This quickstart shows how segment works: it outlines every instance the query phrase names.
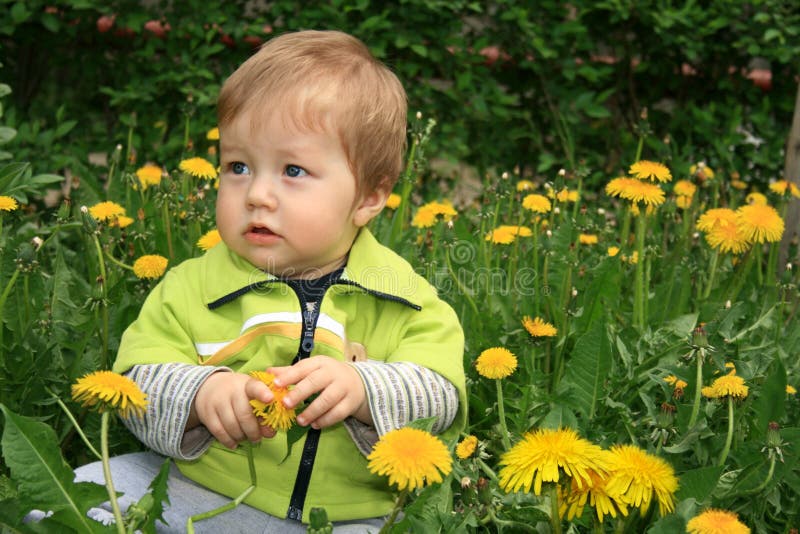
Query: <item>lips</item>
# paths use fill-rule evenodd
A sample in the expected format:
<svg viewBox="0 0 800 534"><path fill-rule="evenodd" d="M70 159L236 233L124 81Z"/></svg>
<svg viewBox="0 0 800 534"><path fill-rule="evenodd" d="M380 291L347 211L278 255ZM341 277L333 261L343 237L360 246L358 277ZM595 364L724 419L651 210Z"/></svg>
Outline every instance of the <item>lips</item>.
<svg viewBox="0 0 800 534"><path fill-rule="evenodd" d="M281 236L272 231L269 227L263 225L251 224L244 233L245 239L255 244L270 244L282 238Z"/></svg>

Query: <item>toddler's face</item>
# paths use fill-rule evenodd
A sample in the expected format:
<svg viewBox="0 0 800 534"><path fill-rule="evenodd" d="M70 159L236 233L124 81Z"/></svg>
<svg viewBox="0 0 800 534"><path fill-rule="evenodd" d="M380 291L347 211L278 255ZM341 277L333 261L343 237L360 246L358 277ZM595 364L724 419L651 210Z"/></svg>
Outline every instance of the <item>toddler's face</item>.
<svg viewBox="0 0 800 534"><path fill-rule="evenodd" d="M252 113L244 112L228 125L221 128L221 172L216 211L218 229L228 247L257 267L278 276L313 278L332 271L343 265L358 229L374 215L356 193L356 183L338 137L330 132L302 131L284 124L281 113L274 113L255 128L251 128Z"/></svg>

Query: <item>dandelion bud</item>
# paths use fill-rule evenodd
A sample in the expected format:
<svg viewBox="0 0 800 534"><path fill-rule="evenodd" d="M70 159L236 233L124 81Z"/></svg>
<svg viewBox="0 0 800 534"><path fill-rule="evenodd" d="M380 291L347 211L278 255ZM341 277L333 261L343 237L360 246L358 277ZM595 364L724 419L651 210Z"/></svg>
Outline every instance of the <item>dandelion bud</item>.
<svg viewBox="0 0 800 534"><path fill-rule="evenodd" d="M471 486L472 482L470 478L471 477L465 476L461 478L460 483L462 489L465 489Z"/></svg>
<svg viewBox="0 0 800 534"><path fill-rule="evenodd" d="M786 265L786 270L791 271L792 269L792 263L790 262L789 261Z"/></svg>
<svg viewBox="0 0 800 534"><path fill-rule="evenodd" d="M560 214L560 208L557 206L553 208L553 212L557 215Z"/></svg>
<svg viewBox="0 0 800 534"><path fill-rule="evenodd" d="M700 325L694 329L692 336L692 343L695 347L702 348L708 348L709 345L706 333L702 325Z"/></svg>
<svg viewBox="0 0 800 534"><path fill-rule="evenodd" d="M80 212L83 214L88 214L88 207L84 205L83 204L80 208Z"/></svg>
<svg viewBox="0 0 800 534"><path fill-rule="evenodd" d="M422 112L421 111L417 111L416 114L416 118L417 120L421 120L423 116Z"/></svg>
<svg viewBox="0 0 800 534"><path fill-rule="evenodd" d="M698 239L700 235L700 233L698 232L694 232L692 235L693 239Z"/></svg>
<svg viewBox="0 0 800 534"><path fill-rule="evenodd" d="M448 229L451 230L454 228L454 224L452 220L448 220L446 224Z"/></svg>
<svg viewBox="0 0 800 534"><path fill-rule="evenodd" d="M675 406L664 401L661 405L661 409L657 418L658 423L661 428L671 428L673 424L676 410Z"/></svg>
<svg viewBox="0 0 800 534"><path fill-rule="evenodd" d="M560 168L558 172L558 176L563 177L566 175L566 172L564 168Z"/></svg>
<svg viewBox="0 0 800 534"><path fill-rule="evenodd" d="M730 309L732 305L731 301L729 298L725 303L725 309Z"/></svg>
<svg viewBox="0 0 800 534"><path fill-rule="evenodd" d="M42 246L44 242L43 239L38 236L35 236L31 241L36 251L38 251Z"/></svg>
<svg viewBox="0 0 800 534"><path fill-rule="evenodd" d="M571 295L573 298L577 296L578 295L578 291L574 286L571 291Z"/></svg>
<svg viewBox="0 0 800 534"><path fill-rule="evenodd" d="M122 148L122 144L117 144L115 148L116 151L121 151L123 147Z"/></svg>
<svg viewBox="0 0 800 534"><path fill-rule="evenodd" d="M80 209L81 217L81 221L84 229L87 233L92 234L97 230L97 222L93 216L89 212L88 208L85 206L81 206Z"/></svg>
<svg viewBox="0 0 800 534"><path fill-rule="evenodd" d="M605 215L606 212L604 208L598 208L597 210L597 214L600 215Z"/></svg>
<svg viewBox="0 0 800 534"><path fill-rule="evenodd" d="M552 237L552 231L548 229L546 232L546 236L549 238L550 237Z"/></svg>
<svg viewBox="0 0 800 534"><path fill-rule="evenodd" d="M509 176L508 172L506 172L504 171L501 175L501 179L506 180L507 180Z"/></svg>

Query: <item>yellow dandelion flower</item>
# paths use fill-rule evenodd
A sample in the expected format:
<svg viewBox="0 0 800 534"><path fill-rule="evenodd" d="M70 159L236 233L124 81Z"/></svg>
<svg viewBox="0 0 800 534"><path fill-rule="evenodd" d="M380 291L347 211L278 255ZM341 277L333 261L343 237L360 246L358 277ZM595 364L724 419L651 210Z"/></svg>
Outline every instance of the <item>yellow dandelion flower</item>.
<svg viewBox="0 0 800 534"><path fill-rule="evenodd" d="M142 190L146 190L150 186L156 186L160 184L163 174L162 168L156 165L148 164L139 168L135 173L141 186Z"/></svg>
<svg viewBox="0 0 800 534"><path fill-rule="evenodd" d="M795 184L787 180L780 180L770 184L769 187L770 190L780 195L790 195L796 197L800 197L800 188Z"/></svg>
<svg viewBox="0 0 800 534"><path fill-rule="evenodd" d="M700 162L691 166L689 171L691 175L696 176L699 180L703 181L707 179L712 179L715 177L715 173L712 168L708 167L704 162Z"/></svg>
<svg viewBox="0 0 800 534"><path fill-rule="evenodd" d="M518 236L523 237L528 237L532 235L532 232L530 228L524 226L502 225L486 235L485 240L498 244L511 244Z"/></svg>
<svg viewBox="0 0 800 534"><path fill-rule="evenodd" d="M435 483L441 483L444 477L452 471L452 459L445 445L440 439L425 431L409 427L405 427L388 432L381 437L367 457L369 471L379 475L388 475L390 484L396 485L399 490L407 489L411 490Z"/></svg>
<svg viewBox="0 0 800 534"><path fill-rule="evenodd" d="M517 359L513 353L507 349L500 347L495 347L484 350L478 357L475 362L475 366L478 373L485 378L494 379L501 379L509 376L517 369Z"/></svg>
<svg viewBox="0 0 800 534"><path fill-rule="evenodd" d="M436 213L426 205L420 207L412 218L411 225L418 228L425 228L432 227L437 221Z"/></svg>
<svg viewBox="0 0 800 534"><path fill-rule="evenodd" d="M747 240L753 243L775 242L780 241L784 231L784 221L773 207L766 205L755 205L742 206L736 210L737 222L737 226Z"/></svg>
<svg viewBox="0 0 800 534"><path fill-rule="evenodd" d="M747 189L748 185L747 183L739 179L735 179L731 180L730 185L735 189L739 190L743 190Z"/></svg>
<svg viewBox="0 0 800 534"><path fill-rule="evenodd" d="M89 208L89 212L92 216L94 218L99 221L108 221L126 214L125 213L125 209L120 205L114 202L108 201L103 201Z"/></svg>
<svg viewBox="0 0 800 534"><path fill-rule="evenodd" d="M620 248L616 246L612 246L607 248L607 253L609 257L613 257L617 256L620 251Z"/></svg>
<svg viewBox="0 0 800 534"><path fill-rule="evenodd" d="M713 387L709 386L705 386L701 388L701 395L707 398L712 399L718 398L717 392L716 391Z"/></svg>
<svg viewBox="0 0 800 534"><path fill-rule="evenodd" d="M18 209L19 204L13 197L7 196L0 196L0 211L5 211L9 212Z"/></svg>
<svg viewBox="0 0 800 534"><path fill-rule="evenodd" d="M594 471L590 470L591 484L579 488L575 480L569 482L568 491L564 491L560 500L560 518L566 516L569 521L582 515L584 507L587 501L595 510L598 519L601 524L606 515L616 518L618 513L624 516L628 514L627 504L622 499L622 494L609 492L607 485L608 476L602 476ZM607 451L601 451L602 457L606 459L607 464L610 453Z"/></svg>
<svg viewBox="0 0 800 534"><path fill-rule="evenodd" d="M725 366L725 368L729 370L728 374L732 374L735 375L736 373L736 368L734 363L732 362L726 362L724 366Z"/></svg>
<svg viewBox="0 0 800 534"><path fill-rule="evenodd" d="M705 234L705 238L709 246L718 250L723 253L730 252L734 254L741 254L750 247L750 243L742 230L738 225L731 224L717 226Z"/></svg>
<svg viewBox="0 0 800 534"><path fill-rule="evenodd" d="M168 263L167 258L159 255L145 255L140 257L134 262L133 267L134 274L141 279L155 279L160 277L165 273Z"/></svg>
<svg viewBox="0 0 800 534"><path fill-rule="evenodd" d="M708 509L700 514L689 520L686 527L688 534L748 534L752 531L748 527L739 521L736 513L724 510L716 509Z"/></svg>
<svg viewBox="0 0 800 534"><path fill-rule="evenodd" d="M474 453L477 447L478 443L478 438L473 435L469 435L462 440L456 447L455 452L457 457L462 460L471 457Z"/></svg>
<svg viewBox="0 0 800 534"><path fill-rule="evenodd" d="M206 251L212 248L221 242L221 236L217 228L215 228L207 232L202 236L198 239L196 245L202 250Z"/></svg>
<svg viewBox="0 0 800 534"><path fill-rule="evenodd" d="M197 178L208 179L213 179L217 178L218 174L217 170L212 163L201 157L195 157L183 160L179 164L179 169L188 174Z"/></svg>
<svg viewBox="0 0 800 534"><path fill-rule="evenodd" d="M654 206L661 205L665 200L664 192L658 185L631 178L620 177L612 180L606 185L606 193L610 195L628 200L632 202L643 202L648 206Z"/></svg>
<svg viewBox="0 0 800 534"><path fill-rule="evenodd" d="M681 195L676 197L675 202L677 207L684 210L690 208L693 202L693 197L689 197Z"/></svg>
<svg viewBox="0 0 800 534"><path fill-rule="evenodd" d="M122 229L125 228L134 222L133 218L123 215L111 220L108 226L114 227L118 227Z"/></svg>
<svg viewBox="0 0 800 534"><path fill-rule="evenodd" d="M579 199L579 195L577 190L570 191L567 187L562 189L556 193L552 188L548 188L547 196L552 199L556 200L563 203L568 202L577 202Z"/></svg>
<svg viewBox="0 0 800 534"><path fill-rule="evenodd" d="M127 418L132 415L138 417L143 416L147 405L146 395L142 392L134 381L127 377L110 371L96 371L79 378L71 388L72 399L86 407L95 407L101 412L108 410L118 410L120 416Z"/></svg>
<svg viewBox="0 0 800 534"><path fill-rule="evenodd" d="M579 235L579 244L589 245L598 244L598 236L593 234L583 234L583 233Z"/></svg>
<svg viewBox="0 0 800 534"><path fill-rule="evenodd" d="M678 488L678 480L671 465L661 458L653 455L633 445L615 445L610 450L610 472L606 487L609 492L621 494L621 500L633 507L638 507L643 514L647 511L653 498L658 502L660 515L664 516L675 509L674 495Z"/></svg>
<svg viewBox="0 0 800 534"><path fill-rule="evenodd" d="M528 316L524 316L522 320L523 326L532 337L555 337L557 334L557 329L550 323L545 321L539 317L532 318Z"/></svg>
<svg viewBox="0 0 800 534"><path fill-rule="evenodd" d="M709 390L702 388L701 393L708 398L721 398L732 397L738 400L748 397L749 387L744 383L744 379L734 374L728 374L715 379L712 383ZM706 392L710 393L707 396Z"/></svg>
<svg viewBox="0 0 800 534"><path fill-rule="evenodd" d="M754 205L767 205L768 201L766 196L760 193L756 192L750 192L745 198L747 204Z"/></svg>
<svg viewBox="0 0 800 534"><path fill-rule="evenodd" d="M387 198L386 203L386 207L393 210L398 208L401 202L401 196L395 193L391 193Z"/></svg>
<svg viewBox="0 0 800 534"><path fill-rule="evenodd" d="M289 393L289 387L279 387L273 384L275 377L272 373L262 371L255 371L248 373L251 377L262 382L268 386L273 395L273 400L269 403L264 403L256 399L250 400L250 404L253 409L254 414L258 419L261 426L269 426L275 430L287 431L293 425L296 419L296 413L294 408L287 408L283 402L284 397Z"/></svg>
<svg viewBox="0 0 800 534"><path fill-rule="evenodd" d="M608 468L600 447L582 438L572 429L564 428L559 430L541 429L524 434L523 439L502 455L499 463L502 467L499 473L499 486L508 493L523 490L529 493L533 487L535 495L540 495L543 482L562 482L562 476L570 477L580 489L592 485L591 471L605 474Z"/></svg>
<svg viewBox="0 0 800 534"><path fill-rule="evenodd" d="M787 384L785 390L786 388L786 393L790 395L795 395L797 392L796 388L792 386Z"/></svg>
<svg viewBox="0 0 800 534"><path fill-rule="evenodd" d="M717 208L713 209L710 209L701 215L698 220L696 226L698 230L705 232L709 232L720 226L736 225L736 212L727 208Z"/></svg>
<svg viewBox="0 0 800 534"><path fill-rule="evenodd" d="M685 389L688 385L686 381L680 379L674 375L669 375L662 380L672 386L676 389Z"/></svg>
<svg viewBox="0 0 800 534"><path fill-rule="evenodd" d="M532 181L523 179L519 181L516 185L516 190L519 192L531 190L535 189L535 185Z"/></svg>
<svg viewBox="0 0 800 534"><path fill-rule="evenodd" d="M629 174L640 180L646 180L657 181L662 183L672 181L672 176L670 170L664 165L660 163L644 160L640 160L629 167Z"/></svg>
<svg viewBox="0 0 800 534"><path fill-rule="evenodd" d="M552 207L550 200L543 195L537 194L530 194L523 197L522 204L523 208L527 209L536 213L547 213L551 211Z"/></svg>
<svg viewBox="0 0 800 534"><path fill-rule="evenodd" d="M206 139L209 140L215 141L219 140L220 136L218 127L214 127L209 130L206 134Z"/></svg>
<svg viewBox="0 0 800 534"><path fill-rule="evenodd" d="M690 181L686 180L680 180L675 182L673 191L676 195L689 197L693 197L696 191L696 185Z"/></svg>

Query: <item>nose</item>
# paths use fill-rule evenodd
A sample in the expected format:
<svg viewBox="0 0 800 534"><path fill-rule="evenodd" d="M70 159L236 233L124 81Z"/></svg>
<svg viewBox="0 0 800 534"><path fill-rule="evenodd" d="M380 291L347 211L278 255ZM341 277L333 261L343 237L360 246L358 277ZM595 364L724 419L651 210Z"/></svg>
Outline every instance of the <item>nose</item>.
<svg viewBox="0 0 800 534"><path fill-rule="evenodd" d="M266 176L256 176L251 181L248 188L246 201L248 208L252 209L263 208L274 210L277 206L277 196L276 185L270 177Z"/></svg>

